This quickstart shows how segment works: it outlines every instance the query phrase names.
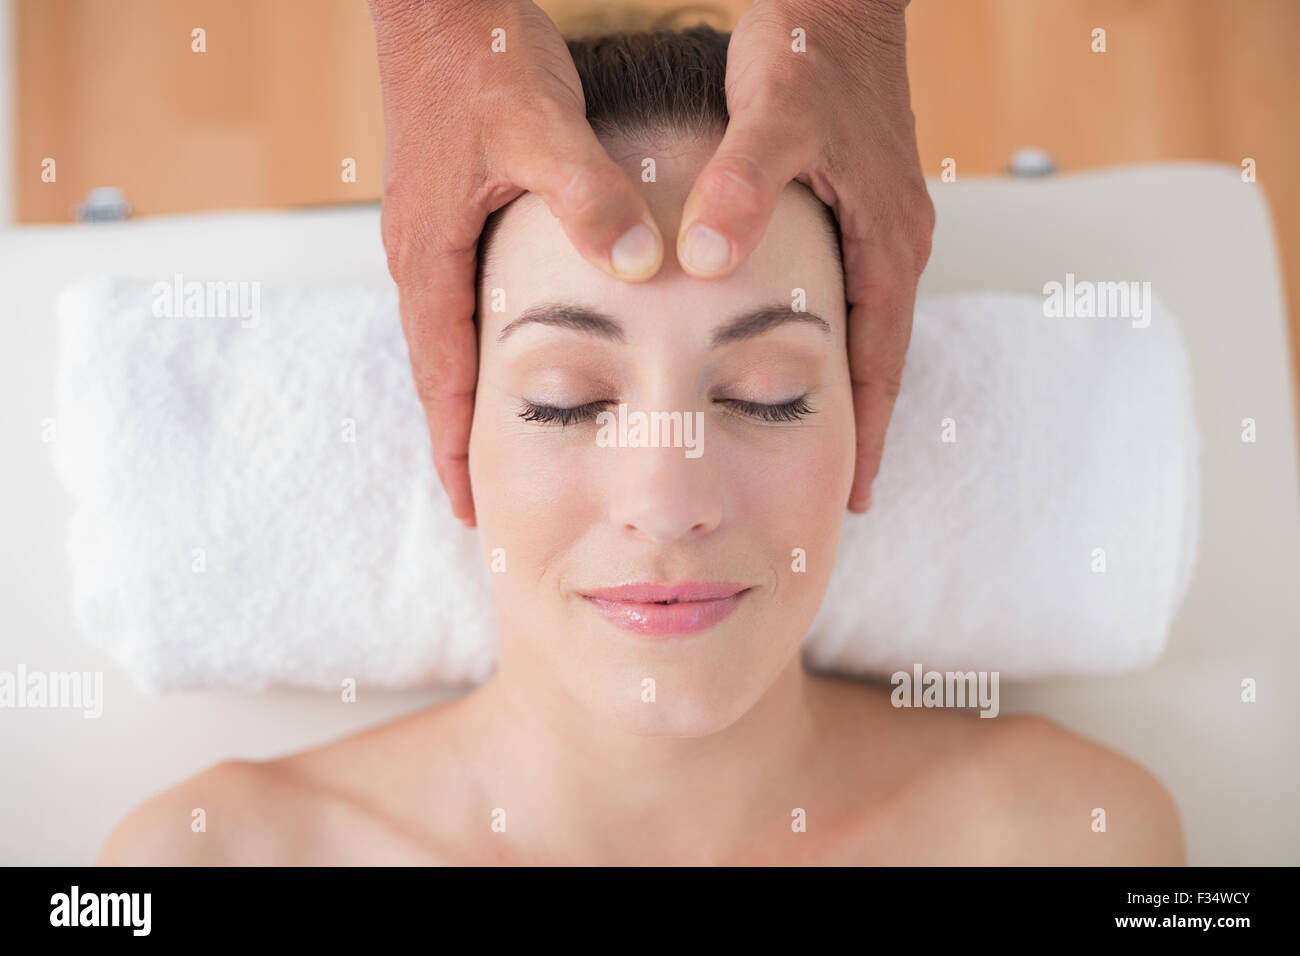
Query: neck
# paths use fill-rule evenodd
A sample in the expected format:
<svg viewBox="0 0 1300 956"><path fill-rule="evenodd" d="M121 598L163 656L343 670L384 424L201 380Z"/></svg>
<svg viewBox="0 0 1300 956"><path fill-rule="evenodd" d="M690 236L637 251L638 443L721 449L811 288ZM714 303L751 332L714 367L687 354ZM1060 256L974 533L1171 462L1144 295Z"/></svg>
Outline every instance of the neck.
<svg viewBox="0 0 1300 956"><path fill-rule="evenodd" d="M756 834L790 832L793 810L810 802L828 753L807 676L797 653L770 688L739 720L716 732L694 737L643 736L624 731L595 716L557 684L540 676L539 668L503 652L496 673L470 696L466 728L482 770L481 793L492 807L505 810L512 851L537 860L555 856L556 847L572 851L575 858L595 862L720 862L744 857Z"/></svg>

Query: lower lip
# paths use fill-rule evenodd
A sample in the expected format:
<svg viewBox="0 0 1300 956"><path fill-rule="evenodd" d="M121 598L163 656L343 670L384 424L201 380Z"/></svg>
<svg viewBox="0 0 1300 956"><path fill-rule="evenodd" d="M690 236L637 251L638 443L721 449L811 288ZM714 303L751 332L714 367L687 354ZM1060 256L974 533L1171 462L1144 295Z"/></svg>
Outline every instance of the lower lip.
<svg viewBox="0 0 1300 956"><path fill-rule="evenodd" d="M645 637L661 637L697 633L713 627L732 613L748 589L725 598L680 602L669 605L652 603L624 602L587 597L587 599L599 613L612 623Z"/></svg>

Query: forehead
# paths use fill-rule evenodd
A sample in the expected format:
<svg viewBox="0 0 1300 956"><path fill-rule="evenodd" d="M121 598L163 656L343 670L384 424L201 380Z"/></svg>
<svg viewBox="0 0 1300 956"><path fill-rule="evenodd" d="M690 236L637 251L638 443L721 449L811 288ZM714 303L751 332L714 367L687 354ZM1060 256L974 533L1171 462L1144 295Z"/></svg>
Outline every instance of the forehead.
<svg viewBox="0 0 1300 956"><path fill-rule="evenodd" d="M753 252L731 275L718 279L697 279L684 272L677 261L675 245L683 206L696 177L716 149L718 138L676 140L668 150L626 140L603 141L614 160L632 176L655 218L666 245L661 271L643 284L614 279L582 258L540 196L525 192L503 212L484 271L480 303L504 296L504 311L479 310L482 330L491 334L534 304L549 301L581 302L628 321L643 316L671 322L674 316L727 316L749 303L792 302L797 288L803 290L806 309L841 327L844 320L843 276L826 226L826 210L808 188L796 182L785 185L764 236ZM642 181L647 159L653 159L654 182Z"/></svg>

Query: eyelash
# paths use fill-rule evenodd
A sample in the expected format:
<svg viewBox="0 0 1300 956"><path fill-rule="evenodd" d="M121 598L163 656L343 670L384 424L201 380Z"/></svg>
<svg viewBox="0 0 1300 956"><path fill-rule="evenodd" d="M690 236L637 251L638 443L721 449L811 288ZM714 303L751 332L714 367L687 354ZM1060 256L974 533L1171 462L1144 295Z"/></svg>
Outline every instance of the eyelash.
<svg viewBox="0 0 1300 956"><path fill-rule="evenodd" d="M594 421L596 414L613 402L607 401L598 401L568 408L537 404L525 401L519 415L522 420L542 424L557 424L563 427L585 421ZM816 411L806 403L806 394L788 402L777 404L766 404L737 399L717 400L746 416L769 422L790 422L800 420Z"/></svg>
<svg viewBox="0 0 1300 956"><path fill-rule="evenodd" d="M522 420L544 424L558 424L563 427L585 421L594 420L596 413L604 408L609 402L599 401L569 408L535 404L525 401L519 416Z"/></svg>

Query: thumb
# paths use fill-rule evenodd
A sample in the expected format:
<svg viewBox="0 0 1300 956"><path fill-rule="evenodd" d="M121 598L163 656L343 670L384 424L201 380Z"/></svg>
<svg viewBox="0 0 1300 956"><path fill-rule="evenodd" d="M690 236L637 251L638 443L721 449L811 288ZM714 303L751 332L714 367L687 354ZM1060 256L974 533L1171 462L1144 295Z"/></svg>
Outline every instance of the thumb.
<svg viewBox="0 0 1300 956"><path fill-rule="evenodd" d="M663 261L663 239L647 204L627 172L611 159L582 112L559 104L542 110L541 123L523 130L506 145L503 158L504 172L511 183L541 196L579 253L596 267L617 278L639 282L655 275Z"/></svg>
<svg viewBox="0 0 1300 956"><path fill-rule="evenodd" d="M677 239L677 258L686 272L702 279L728 274L755 249L763 237L784 186L810 164L816 149L816 137L800 135L797 124L786 125L766 114L756 119L752 110L744 114L734 114L714 156L700 173L684 205L681 226Z"/></svg>

